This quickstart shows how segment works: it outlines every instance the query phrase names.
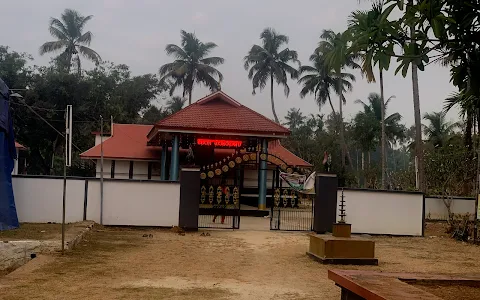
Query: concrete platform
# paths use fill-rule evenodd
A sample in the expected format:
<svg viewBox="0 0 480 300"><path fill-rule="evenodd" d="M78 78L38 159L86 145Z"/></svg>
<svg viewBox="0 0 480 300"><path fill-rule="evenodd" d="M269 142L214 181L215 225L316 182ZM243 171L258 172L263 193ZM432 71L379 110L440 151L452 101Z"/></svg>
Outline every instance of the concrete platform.
<svg viewBox="0 0 480 300"><path fill-rule="evenodd" d="M307 251L307 255L324 264L362 265L378 265L378 259L375 258L375 244L373 240L355 236L344 238L346 237L337 237L330 235L310 234L310 239L309 250Z"/></svg>

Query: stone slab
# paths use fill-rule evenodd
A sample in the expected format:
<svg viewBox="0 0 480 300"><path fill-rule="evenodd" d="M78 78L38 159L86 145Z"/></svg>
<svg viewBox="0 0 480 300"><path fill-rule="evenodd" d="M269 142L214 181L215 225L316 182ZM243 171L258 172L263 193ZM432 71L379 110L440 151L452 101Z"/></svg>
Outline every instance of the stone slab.
<svg viewBox="0 0 480 300"><path fill-rule="evenodd" d="M337 237L329 235L310 234L309 252L321 258L332 259L375 259L375 242L372 240L360 237L353 236L349 238Z"/></svg>

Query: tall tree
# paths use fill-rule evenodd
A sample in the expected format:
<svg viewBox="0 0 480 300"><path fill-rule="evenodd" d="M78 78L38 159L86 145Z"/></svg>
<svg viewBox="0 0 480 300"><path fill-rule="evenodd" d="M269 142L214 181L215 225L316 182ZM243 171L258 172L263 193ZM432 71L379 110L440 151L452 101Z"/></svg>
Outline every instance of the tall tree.
<svg viewBox="0 0 480 300"><path fill-rule="evenodd" d="M345 93L352 90L352 85L347 86L343 85L342 75L342 70L349 68L356 69L361 67L355 62L358 58L358 54L352 53L349 49L348 43L350 39L350 32L336 33L331 30L324 30L321 36L321 40L316 50L319 54L324 56L326 62L334 71L337 75L337 89L336 91L339 96L340 139L342 152L342 166L345 167L345 154L347 154L351 165L350 155L347 148L344 132L343 115L343 105L346 104ZM354 81L354 77L351 77L352 81Z"/></svg>
<svg viewBox="0 0 480 300"><path fill-rule="evenodd" d="M287 125L291 131L293 131L297 129L304 124L306 118L300 110L301 109L291 108L287 113L285 117L286 121L288 121L284 124Z"/></svg>
<svg viewBox="0 0 480 300"><path fill-rule="evenodd" d="M340 92L338 82L341 81L341 86L347 90L351 88L351 82L355 80L355 78L352 74L343 72L340 74L340 78L338 78L338 74L325 62L325 57L316 52L310 56L310 60L313 64L313 66L304 65L300 67L300 75L302 75L298 81L302 86L300 93L301 98L303 98L308 94L313 94L316 102L320 109L327 101L328 101L333 113L336 112L331 100L331 90L338 95Z"/></svg>
<svg viewBox="0 0 480 300"><path fill-rule="evenodd" d="M166 105L166 109L170 115L178 112L183 109L184 105L185 107L186 99L183 98L178 96L174 96L167 100Z"/></svg>
<svg viewBox="0 0 480 300"><path fill-rule="evenodd" d="M162 84L169 80L171 85L170 92L172 96L176 87L183 87L183 96L188 95L189 105L191 104L193 89L195 84L203 84L213 92L221 89L220 83L223 81L223 74L215 67L224 63L224 59L220 57L207 57L213 49L217 47L216 43L210 42L203 43L199 40L194 33L188 33L182 29L181 34L181 45L169 44L164 49L169 56L172 56L176 59L171 63L167 63L160 67L159 72Z"/></svg>
<svg viewBox="0 0 480 300"><path fill-rule="evenodd" d="M475 122L476 108L479 104L479 99L472 95L467 94L466 90L462 90L462 91L451 94L448 98L445 99L444 111L447 112L451 110L454 106L458 106L460 115L465 121L464 143L467 149L470 154L473 149L472 130Z"/></svg>
<svg viewBox="0 0 480 300"><path fill-rule="evenodd" d="M382 115L381 111L382 109L381 100L381 96L376 93L371 93L368 97L367 103L360 100L356 100L355 103L360 103L363 107L363 112L358 113L367 115L372 116L376 123L375 128L371 128L374 130L374 138L376 143L381 142L382 129L381 131ZM386 140L392 147L397 141L406 139L405 131L406 131L405 126L399 123L403 117L397 112L390 115L384 118L385 130L385 134ZM391 96L384 102L385 112L390 102L395 96Z"/></svg>
<svg viewBox="0 0 480 300"><path fill-rule="evenodd" d="M363 61L362 68L362 72L366 75L368 82L375 82L375 76L373 70L373 65L378 65L379 70L381 106L381 148L382 188L385 189L386 179L386 148L385 117L385 105L383 75L383 71L389 69L391 57L394 53L393 49L394 44L389 42L388 37L391 35L397 35L398 29L394 22L389 21L388 17L394 7L393 4L384 11L383 0L373 1L372 9L368 11L356 11L351 14L349 20L349 31L351 32L352 42L351 51L360 53Z"/></svg>
<svg viewBox="0 0 480 300"><path fill-rule="evenodd" d="M274 80L278 84L284 86L284 94L288 97L290 89L287 83L287 73L293 79L298 78L298 73L297 69L291 66L290 63L296 63L300 65L297 52L288 48L281 49L282 46L288 44L289 38L285 35L277 33L273 28L266 28L261 34L262 45L253 45L244 59L244 64L245 70L249 70L248 77L252 82L254 95L256 87L263 90L270 79L270 91L272 111L275 121L279 124L279 120L276 113L273 92L274 94Z"/></svg>
<svg viewBox="0 0 480 300"><path fill-rule="evenodd" d="M77 11L67 8L61 16L61 20L56 18L51 18L49 26L50 34L58 40L54 41L46 42L40 47L40 54L62 51L62 53L57 57L57 61L69 72L73 62L76 63L77 73L81 75L81 67L80 54L84 57L92 61L97 65L101 60L100 55L92 49L89 48L93 35L90 31L84 32L84 28L87 22L92 19L93 15L87 16L83 16Z"/></svg>
<svg viewBox="0 0 480 300"><path fill-rule="evenodd" d="M436 147L442 147L447 142L449 137L454 133L454 129L458 127L458 123L454 123L446 121L446 114L443 110L439 112L425 113L423 118L428 121L428 125L424 125L424 133L428 140Z"/></svg>

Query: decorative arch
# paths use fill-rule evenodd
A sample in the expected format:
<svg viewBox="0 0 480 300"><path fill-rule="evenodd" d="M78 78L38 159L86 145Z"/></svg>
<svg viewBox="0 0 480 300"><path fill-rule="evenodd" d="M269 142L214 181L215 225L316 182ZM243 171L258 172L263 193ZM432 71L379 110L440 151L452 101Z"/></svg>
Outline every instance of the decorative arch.
<svg viewBox="0 0 480 300"><path fill-rule="evenodd" d="M257 162L257 153L253 152L247 152L243 150L236 151L233 156L228 156L220 161L213 164L208 165L201 168L200 178L203 180L209 178L213 178L221 175L225 173L239 165L249 162L253 161ZM282 171L290 174L293 173L306 174L305 169L299 168L295 166L291 166L281 158L275 155L271 154L265 154L263 153L259 155L259 160L267 160L268 164L275 165Z"/></svg>

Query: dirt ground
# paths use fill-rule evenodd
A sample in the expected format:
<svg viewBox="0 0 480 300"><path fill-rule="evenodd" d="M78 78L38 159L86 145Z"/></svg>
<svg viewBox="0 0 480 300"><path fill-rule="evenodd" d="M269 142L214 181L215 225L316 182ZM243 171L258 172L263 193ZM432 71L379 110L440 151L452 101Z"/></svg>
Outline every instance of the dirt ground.
<svg viewBox="0 0 480 300"><path fill-rule="evenodd" d="M18 229L4 231L0 231L0 241L27 240L61 240L61 224L53 223L45 224L47 223L21 223ZM67 242L69 239L74 237L84 230L91 222L86 222L70 223L65 225L66 238Z"/></svg>
<svg viewBox="0 0 480 300"><path fill-rule="evenodd" d="M97 226L76 249L64 256L40 257L23 267L0 279L0 299L203 299L340 299L340 290L327 277L327 270L333 267L322 265L310 259L305 253L308 246L308 239L305 233L293 233L272 231L228 230L215 230L187 233L183 236L168 230L101 227ZM341 268L399 272L412 272L474 274L480 270L480 247L454 241L444 237L406 238L374 237L380 265L363 267L347 266ZM207 232L210 236L201 236ZM142 237L150 234L154 237Z"/></svg>

